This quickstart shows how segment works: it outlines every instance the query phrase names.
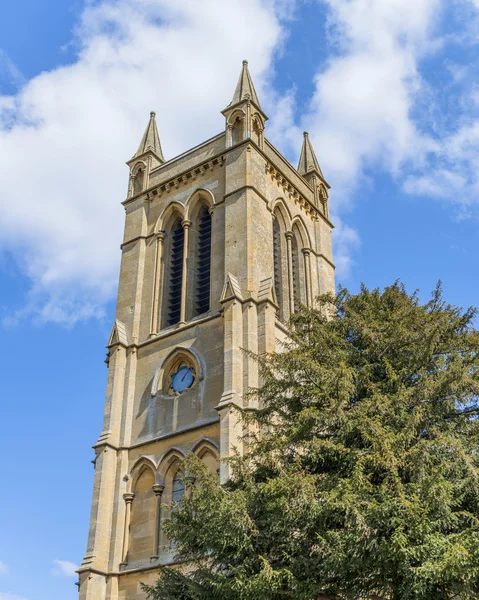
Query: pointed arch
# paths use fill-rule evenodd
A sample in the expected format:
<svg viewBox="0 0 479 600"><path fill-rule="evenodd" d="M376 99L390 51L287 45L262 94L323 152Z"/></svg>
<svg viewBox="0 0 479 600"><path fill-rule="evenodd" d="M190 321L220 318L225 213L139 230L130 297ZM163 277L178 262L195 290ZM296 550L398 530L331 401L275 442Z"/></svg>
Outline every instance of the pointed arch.
<svg viewBox="0 0 479 600"><path fill-rule="evenodd" d="M202 357L194 348L187 347L179 345L169 352L161 362L155 373L152 384L151 395L154 396L159 393L164 393L168 383L168 375L171 371L172 367L183 360L188 364L193 366L198 381L204 380L205 366Z"/></svg>
<svg viewBox="0 0 479 600"><path fill-rule="evenodd" d="M292 276L293 289L292 292L292 305L294 308L294 312L298 312L302 304L306 306L310 304L310 277L309 254L311 247L310 239L307 230L301 218L298 216L293 219L292 226L291 254Z"/></svg>
<svg viewBox="0 0 479 600"><path fill-rule="evenodd" d="M144 190L147 169L147 165L143 160L139 160L131 167L130 174L130 182L131 180L130 191L132 196L139 194Z"/></svg>
<svg viewBox="0 0 479 600"><path fill-rule="evenodd" d="M252 129L251 133L253 141L261 148L263 147L264 133L264 122L260 114L256 112L252 117Z"/></svg>
<svg viewBox="0 0 479 600"><path fill-rule="evenodd" d="M165 240L163 273L164 285L162 306L165 308L162 311L162 327L167 327L179 323L181 319L181 311L183 295L187 292L183 288L183 274L185 258L184 255L185 237L184 222L183 215L174 207L169 214L165 222Z"/></svg>
<svg viewBox="0 0 479 600"><path fill-rule="evenodd" d="M206 204L208 208L212 208L215 206L216 202L214 194L209 190L207 188L199 187L192 192L185 203L185 218L191 220L195 217L195 211L198 211L197 204Z"/></svg>
<svg viewBox="0 0 479 600"><path fill-rule="evenodd" d="M219 450L216 444L209 439L203 438L194 446L193 451L205 464L210 472L216 475L219 467Z"/></svg>
<svg viewBox="0 0 479 600"><path fill-rule="evenodd" d="M155 224L154 228L153 233L157 233L163 231L167 228L171 221L172 215L178 215L183 221L185 218L185 206L181 202L177 201L172 201L166 206L158 218Z"/></svg>
<svg viewBox="0 0 479 600"><path fill-rule="evenodd" d="M141 457L136 464L136 468L132 482L132 490L134 495L131 510L131 515L129 525L129 546L127 556L127 561L129 564L148 559L154 542L154 526L156 519L156 501L154 487L156 480L156 470L151 460L147 457Z"/></svg>
<svg viewBox="0 0 479 600"><path fill-rule="evenodd" d="M176 447L172 447L162 456L159 462L158 467L158 476L165 486L166 485L168 476L171 472L171 469L179 468L182 462L185 458L184 452L180 449Z"/></svg>
<svg viewBox="0 0 479 600"><path fill-rule="evenodd" d="M143 471L143 470L148 469L152 472L156 483L157 483L157 466L153 458L146 455L142 455L135 461L130 470L129 477L129 491L134 493L136 484L138 479Z"/></svg>
<svg viewBox="0 0 479 600"><path fill-rule="evenodd" d="M302 248L306 248L311 249L311 240L307 229L304 222L300 216L295 216L292 221L291 226L292 231L296 231L299 236L299 242Z"/></svg>
<svg viewBox="0 0 479 600"><path fill-rule="evenodd" d="M244 140L245 134L245 112L241 109L237 109L231 113L228 118L227 123L228 128L231 129L231 140L232 146Z"/></svg>
<svg viewBox="0 0 479 600"><path fill-rule="evenodd" d="M211 300L211 267L212 229L212 209L214 205L214 196L209 190L198 189L191 195L186 204L187 212L187 217L191 223L189 231L189 249L187 283L188 291L186 310L187 320L209 312Z"/></svg>

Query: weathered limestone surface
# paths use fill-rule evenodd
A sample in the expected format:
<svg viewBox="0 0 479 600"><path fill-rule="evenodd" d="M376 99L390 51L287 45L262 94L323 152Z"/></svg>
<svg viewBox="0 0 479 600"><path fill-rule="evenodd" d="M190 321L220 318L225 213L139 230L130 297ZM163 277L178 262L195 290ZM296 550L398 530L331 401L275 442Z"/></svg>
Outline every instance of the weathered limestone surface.
<svg viewBox="0 0 479 600"><path fill-rule="evenodd" d="M108 346L108 376L103 429L94 447L96 454L92 507L87 552L79 571L80 600L144 600L139 583L155 581L158 564L174 562L174 550L161 529L177 491L179 460L193 451L225 482L229 476L228 467L221 459L240 447L242 431L234 406L245 406L245 393L260 384L257 364L242 349L258 353L273 352L288 335L283 322L299 302L310 305L318 294L334 290L334 271L327 201L328 186L306 135L298 171L264 138L265 115L261 108L245 62L232 103L225 109L226 131L177 157L165 162L153 112L136 155L129 161L130 179L127 198L123 203L126 215L115 322ZM194 317L194 289L199 207L206 206L211 216L210 302L208 311ZM179 220L184 228L182 313L184 319L166 327L170 287L171 227ZM171 392L172 377L181 365L189 365L195 381L181 393ZM279 230L276 247L273 238L273 221Z"/></svg>

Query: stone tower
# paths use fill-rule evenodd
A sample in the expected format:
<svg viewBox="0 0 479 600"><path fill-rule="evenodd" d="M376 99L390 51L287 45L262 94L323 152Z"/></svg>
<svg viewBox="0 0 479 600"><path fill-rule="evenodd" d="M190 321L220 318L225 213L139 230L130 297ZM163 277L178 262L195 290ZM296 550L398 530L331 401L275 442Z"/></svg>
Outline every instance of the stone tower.
<svg viewBox="0 0 479 600"><path fill-rule="evenodd" d="M143 600L140 583L156 580L158 564L174 562L174 550L160 527L169 514L169 506L181 499L184 489L179 460L194 451L225 482L229 468L220 460L241 446L241 433L234 406L245 406L244 392L258 385L258 365L242 349L258 353L271 352L288 333L285 323L300 304L311 305L318 294L335 289L331 245L332 226L328 216L328 186L306 133L297 170L264 138L266 116L261 107L245 60L231 103L223 110L226 131L165 162L153 113L135 156L128 163L130 174L127 199L123 203L126 213L116 317L108 345L108 376L103 431L94 447L96 452L93 498L87 552L79 571L80 600Z"/></svg>

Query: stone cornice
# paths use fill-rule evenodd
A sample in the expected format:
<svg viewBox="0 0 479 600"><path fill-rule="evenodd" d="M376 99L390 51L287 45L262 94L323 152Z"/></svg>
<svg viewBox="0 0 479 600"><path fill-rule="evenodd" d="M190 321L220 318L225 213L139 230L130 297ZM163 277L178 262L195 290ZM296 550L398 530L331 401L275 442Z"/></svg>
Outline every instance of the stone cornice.
<svg viewBox="0 0 479 600"><path fill-rule="evenodd" d="M244 145L252 145L266 162L266 170L283 190L287 190L291 199L313 219L323 219L331 228L335 228L330 220L316 207L314 203L303 194L283 170L272 164L271 160L252 138L248 138L215 155L195 166L152 186L138 194L127 199L122 202L124 206L128 205L144 195L147 200L152 200L180 187L180 185L185 185L192 180L194 181L198 175L204 174L208 168L211 172L217 165L224 166L226 155ZM310 185L278 151L268 141L268 147L284 161L313 195L314 193ZM252 186L258 194L262 194ZM187 155L188 152L179 157ZM216 136L213 140L220 136Z"/></svg>
<svg viewBox="0 0 479 600"><path fill-rule="evenodd" d="M121 203L125 206L136 200L143 195L145 195L147 200L153 200L155 196L161 197L163 193L167 193L180 187L180 185L185 185L191 180L195 180L198 175L202 175L209 169L211 172L215 166L222 166L224 162L224 152L221 153L213 157L199 165L181 172L178 174L169 178L160 184L156 184L136 195L129 197Z"/></svg>
<svg viewBox="0 0 479 600"><path fill-rule="evenodd" d="M283 188L283 191L287 191L291 200L292 200L312 218L315 220L322 218L332 229L334 226L324 214L308 199L300 193L298 189L286 175L279 169L273 165L271 163L267 158L266 160L266 172L270 175L272 180L276 180L277 185Z"/></svg>
<svg viewBox="0 0 479 600"><path fill-rule="evenodd" d="M95 444L92 448L95 450L100 447L107 446L113 450L117 451L127 451L163 440L171 438L178 435L213 425L219 422L219 418L215 418L213 419L209 419L178 430L148 439L148 440L129 445L112 445L114 444L104 442Z"/></svg>

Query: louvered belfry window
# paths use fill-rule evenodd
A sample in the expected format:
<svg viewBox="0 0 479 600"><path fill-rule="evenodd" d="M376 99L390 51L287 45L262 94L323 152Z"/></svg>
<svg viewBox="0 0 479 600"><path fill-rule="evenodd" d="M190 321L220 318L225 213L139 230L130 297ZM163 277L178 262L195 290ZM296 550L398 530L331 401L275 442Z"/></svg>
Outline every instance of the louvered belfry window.
<svg viewBox="0 0 479 600"><path fill-rule="evenodd" d="M300 292L300 271L299 258L298 245L297 240L295 235L293 235L292 240L292 268L293 290L294 311L295 313L299 311L301 301Z"/></svg>
<svg viewBox="0 0 479 600"><path fill-rule="evenodd" d="M273 248L274 270L274 285L277 301L281 309L281 239L281 233L279 224L276 218L273 221Z"/></svg>
<svg viewBox="0 0 479 600"><path fill-rule="evenodd" d="M171 230L171 235L169 273L168 304L167 307L167 320L166 325L169 326L180 322L181 311L182 289L183 260L184 238L184 230L179 217L174 223Z"/></svg>
<svg viewBox="0 0 479 600"><path fill-rule="evenodd" d="M207 312L210 308L211 250L211 228L212 230L211 216L206 205L200 209L198 216L197 249L196 247L196 267L195 298L194 315L200 315Z"/></svg>

